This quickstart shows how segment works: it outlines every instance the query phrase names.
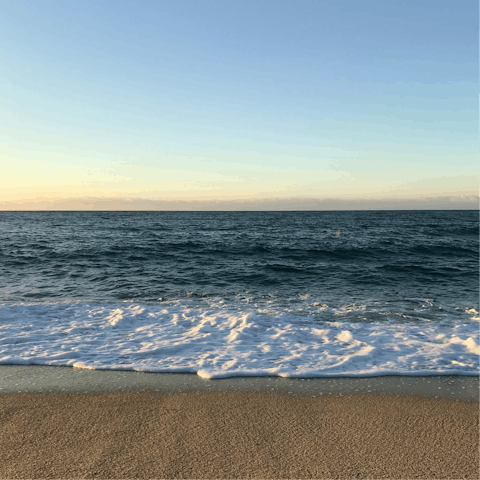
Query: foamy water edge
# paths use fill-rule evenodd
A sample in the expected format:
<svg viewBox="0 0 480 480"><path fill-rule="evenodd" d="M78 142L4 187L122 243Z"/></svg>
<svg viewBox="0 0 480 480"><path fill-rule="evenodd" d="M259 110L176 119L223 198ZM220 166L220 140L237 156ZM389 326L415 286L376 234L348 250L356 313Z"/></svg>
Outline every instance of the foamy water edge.
<svg viewBox="0 0 480 480"><path fill-rule="evenodd" d="M178 302L164 306L160 305L72 303L0 303L0 364L71 366L75 368L175 373L195 373L204 379L244 376L276 376L288 378L305 378L339 376L357 377L387 375L479 375L479 332L478 311L466 308L461 322L428 323L396 322L386 314L385 321L368 323L345 321L317 322L310 316L297 316L283 311L269 317L259 311L210 307L200 309Z"/></svg>

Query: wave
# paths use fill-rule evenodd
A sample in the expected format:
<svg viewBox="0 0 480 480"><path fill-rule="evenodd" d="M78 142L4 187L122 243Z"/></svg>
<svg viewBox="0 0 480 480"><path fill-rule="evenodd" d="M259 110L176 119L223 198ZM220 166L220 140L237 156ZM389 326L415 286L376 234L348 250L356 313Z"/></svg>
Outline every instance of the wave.
<svg viewBox="0 0 480 480"><path fill-rule="evenodd" d="M285 377L302 377L400 375L479 374L479 347L478 310L469 307L447 313L435 323L428 318L434 303L422 299L425 308L395 311L387 305L350 304L337 307L315 303L311 304L324 316L299 315L277 307L268 312L268 304L254 306L240 301L236 304L218 299L201 304L197 297L190 301L176 300L157 305L70 302L46 303L0 303L0 364L70 365L77 368L173 372L195 372L204 379L251 375L271 375ZM308 301L309 297L305 295L298 301ZM364 322L368 314L372 317L369 322ZM417 299L411 304L419 307Z"/></svg>

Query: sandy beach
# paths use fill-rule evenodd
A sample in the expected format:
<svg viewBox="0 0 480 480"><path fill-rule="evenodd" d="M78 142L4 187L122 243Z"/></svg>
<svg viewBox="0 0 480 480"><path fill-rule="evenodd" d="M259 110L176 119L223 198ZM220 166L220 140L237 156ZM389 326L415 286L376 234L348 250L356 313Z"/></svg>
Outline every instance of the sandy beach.
<svg viewBox="0 0 480 480"><path fill-rule="evenodd" d="M414 479L479 479L479 426L478 377L381 377L366 379L314 379L310 382L293 379L253 378L202 381L203 389L196 386L196 375L169 375L128 372L82 371L62 367L1 366L0 423L0 478L163 478L190 478L194 479L233 478ZM122 374L123 386L117 378L115 384L104 381L103 387L85 389L87 383ZM53 387L44 379L55 374L63 383L43 392L45 386ZM14 391L22 382L31 384L32 374L37 378L35 386ZM405 386L411 379L419 391L412 393ZM46 372L43 381L39 381L41 371ZM382 389L388 379L388 392ZM442 394L433 396L434 388Z"/></svg>

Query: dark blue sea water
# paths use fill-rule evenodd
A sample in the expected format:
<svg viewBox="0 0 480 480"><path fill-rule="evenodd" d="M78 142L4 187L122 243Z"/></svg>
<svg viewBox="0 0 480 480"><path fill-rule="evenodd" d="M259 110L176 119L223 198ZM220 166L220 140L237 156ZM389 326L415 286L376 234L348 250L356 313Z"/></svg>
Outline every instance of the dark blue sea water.
<svg viewBox="0 0 480 480"><path fill-rule="evenodd" d="M23 315L40 325L46 318L66 318L64 313L52 313L54 309L64 308L83 305L82 315L87 318L95 308L105 308L103 321L111 323L112 312L119 310L123 319L128 314L120 308L140 308L154 315L174 306L196 312L197 319L220 312L261 315L271 319L288 318L290 326L302 320L313 325L342 320L345 324L390 322L416 325L425 322L441 325L478 321L479 297L479 211L372 211L302 212L0 212L0 296L4 318L17 318L11 308L22 308Z"/></svg>
<svg viewBox="0 0 480 480"><path fill-rule="evenodd" d="M191 296L233 298L244 293L259 299L265 297L288 298L307 293L316 298L337 303L368 300L389 301L414 297L426 297L451 303L478 306L479 268L479 220L477 211L349 211L345 212L0 212L0 301L62 300L67 299L105 301L134 300L140 302Z"/></svg>

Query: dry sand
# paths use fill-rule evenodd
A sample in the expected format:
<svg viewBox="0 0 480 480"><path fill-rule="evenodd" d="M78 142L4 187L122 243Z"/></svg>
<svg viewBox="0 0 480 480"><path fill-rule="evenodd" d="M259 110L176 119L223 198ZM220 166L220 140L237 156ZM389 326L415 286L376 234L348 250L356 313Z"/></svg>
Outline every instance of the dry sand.
<svg viewBox="0 0 480 480"><path fill-rule="evenodd" d="M54 479L101 478L158 479L189 478L193 479L240 478L285 479L289 478L358 479L450 479L479 479L479 401L370 393L351 396L339 395L290 394L279 391L197 391L180 392L118 391L83 393L74 392L0 393L0 478L45 478Z"/></svg>

